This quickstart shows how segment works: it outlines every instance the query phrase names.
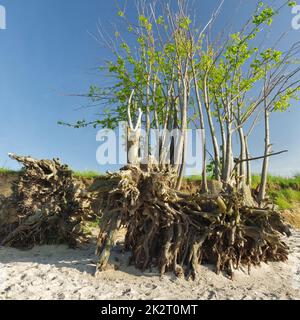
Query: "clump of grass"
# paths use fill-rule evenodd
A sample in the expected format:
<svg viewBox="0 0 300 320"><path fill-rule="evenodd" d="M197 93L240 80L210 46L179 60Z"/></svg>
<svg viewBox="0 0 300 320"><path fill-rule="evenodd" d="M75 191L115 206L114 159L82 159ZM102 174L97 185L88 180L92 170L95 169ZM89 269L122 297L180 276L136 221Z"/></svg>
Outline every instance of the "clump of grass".
<svg viewBox="0 0 300 320"><path fill-rule="evenodd" d="M284 188L282 189L270 192L270 196L279 207L279 208L283 210L286 209L291 209L295 208L297 204L300 204L300 191L289 188L285 189Z"/></svg>
<svg viewBox="0 0 300 320"><path fill-rule="evenodd" d="M282 210L289 209L287 210L293 209L294 205L291 201L286 198L283 193L279 191L280 192L273 192L271 193L271 197L276 205Z"/></svg>
<svg viewBox="0 0 300 320"><path fill-rule="evenodd" d="M98 217L96 217L94 221L91 221L87 222L87 225L91 228L98 228L100 224L100 218Z"/></svg>
<svg viewBox="0 0 300 320"><path fill-rule="evenodd" d="M6 168L0 167L0 174L3 175L15 175L19 174L20 171L17 171Z"/></svg>
<svg viewBox="0 0 300 320"><path fill-rule="evenodd" d="M100 177L102 175L98 172L94 171L74 171L73 173L76 178L83 178L92 179Z"/></svg>
<svg viewBox="0 0 300 320"><path fill-rule="evenodd" d="M259 175L252 175L252 186L255 190L257 188L261 180L261 176Z"/></svg>
<svg viewBox="0 0 300 320"><path fill-rule="evenodd" d="M199 181L200 183L201 179L201 176L197 175L191 175L187 177L186 176L186 180L189 182L192 182L197 181L195 182Z"/></svg>
<svg viewBox="0 0 300 320"><path fill-rule="evenodd" d="M197 182L201 183L202 179L201 175L188 175L190 176L186 176L185 179L186 181L191 182ZM208 181L212 180L214 178L210 175L208 175L207 178Z"/></svg>
<svg viewBox="0 0 300 320"><path fill-rule="evenodd" d="M291 189L300 191L300 174L297 174L292 177L291 177L271 176L273 175L268 176L268 185L270 190L279 189L286 189L290 188ZM252 178L252 184L253 188L256 188L260 182L262 178L258 175L253 175Z"/></svg>
<svg viewBox="0 0 300 320"><path fill-rule="evenodd" d="M269 193L271 198L278 207L282 210L289 209L287 210L293 209L298 206L299 206L300 202L300 174L297 174L292 177L270 176L268 178L268 187ZM253 188L257 188L260 182L261 178L259 175L253 175L252 180L252 184Z"/></svg>
<svg viewBox="0 0 300 320"><path fill-rule="evenodd" d="M95 217L97 218L93 221L89 221L84 223L82 227L85 235L93 235L95 232L96 229L98 231L100 223L100 219L99 217Z"/></svg>

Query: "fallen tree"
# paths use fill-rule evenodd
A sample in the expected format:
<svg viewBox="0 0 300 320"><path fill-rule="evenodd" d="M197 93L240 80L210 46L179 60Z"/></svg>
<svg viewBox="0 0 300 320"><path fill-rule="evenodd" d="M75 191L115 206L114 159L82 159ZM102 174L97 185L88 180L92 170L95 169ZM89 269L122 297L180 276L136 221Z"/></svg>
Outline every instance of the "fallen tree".
<svg viewBox="0 0 300 320"><path fill-rule="evenodd" d="M288 248L282 239L282 235L290 235L290 230L284 223L279 213L272 209L251 207L245 205L243 195L226 184L219 195L205 194L190 195L177 191L176 186L177 177L175 172L169 169L160 170L155 167L148 168L148 171L143 171L137 166L128 166L117 173L109 175L113 179L119 178L119 186L110 192L100 225L100 233L98 241L98 252L99 256L98 271L105 270L119 227L127 227L127 232L125 242L125 248L132 251L130 262L138 268L144 270L150 267L158 267L161 274L172 270L177 276L195 277L199 271L200 263L210 263L214 265L217 273L224 271L233 278L234 269L238 269L241 265L248 266L249 271L252 265L258 265L262 262L277 261L286 261L288 257Z"/></svg>
<svg viewBox="0 0 300 320"><path fill-rule="evenodd" d="M84 240L84 236L81 230L80 224L84 215L89 213L90 209L90 200L83 185L73 178L72 172L66 165L62 165L58 159L50 160L36 160L30 157L21 157L11 154L10 157L23 165L23 169L20 174L18 179L12 186L13 191L11 197L5 200L6 205L13 206L17 213L18 219L18 223L4 226L1 239L1 245L22 248L29 248L36 245L66 243L72 247L74 247L80 242Z"/></svg>

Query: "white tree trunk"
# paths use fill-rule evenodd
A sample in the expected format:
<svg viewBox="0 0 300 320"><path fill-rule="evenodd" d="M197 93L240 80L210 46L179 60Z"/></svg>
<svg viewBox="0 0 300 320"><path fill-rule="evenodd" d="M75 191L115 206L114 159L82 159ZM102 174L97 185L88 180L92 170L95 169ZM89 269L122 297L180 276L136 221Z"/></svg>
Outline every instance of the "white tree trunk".
<svg viewBox="0 0 300 320"><path fill-rule="evenodd" d="M233 166L233 161L232 142L232 126L230 122L228 123L227 124L227 130L226 153L226 159L224 171L224 178L225 182L229 183L230 182Z"/></svg>
<svg viewBox="0 0 300 320"><path fill-rule="evenodd" d="M249 161L247 161L247 177L246 182L247 184L251 189L252 185L252 177L251 166L251 162ZM245 138L245 142L246 154L246 158L249 159L250 159L250 155L248 142L248 138L246 136Z"/></svg>
<svg viewBox="0 0 300 320"><path fill-rule="evenodd" d="M240 142L240 158L241 160L245 160L246 158L246 149L245 138L243 130L243 129L240 125L240 127L238 130ZM244 161L242 161L239 166L240 181L241 189L244 189L246 185L247 176L246 175L246 162Z"/></svg>
<svg viewBox="0 0 300 320"><path fill-rule="evenodd" d="M260 186L258 199L260 206L263 206L264 201L266 197L266 191L268 176L269 163L269 159L268 155L269 155L271 151L270 136L270 127L269 118L270 116L269 111L266 107L265 112L265 146L264 157L261 176L261 182Z"/></svg>

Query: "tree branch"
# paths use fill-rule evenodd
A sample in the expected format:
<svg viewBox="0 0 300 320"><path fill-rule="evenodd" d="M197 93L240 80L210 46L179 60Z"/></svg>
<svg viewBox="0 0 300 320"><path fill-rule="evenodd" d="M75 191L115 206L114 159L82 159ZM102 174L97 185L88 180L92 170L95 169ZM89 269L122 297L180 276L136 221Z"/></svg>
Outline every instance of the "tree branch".
<svg viewBox="0 0 300 320"><path fill-rule="evenodd" d="M243 162L246 162L251 161L264 159L268 157L279 155L285 153L289 152L287 151L289 150L286 150L278 152L274 153L271 153L265 156L258 157L246 159L234 159L235 164L237 165Z"/></svg>

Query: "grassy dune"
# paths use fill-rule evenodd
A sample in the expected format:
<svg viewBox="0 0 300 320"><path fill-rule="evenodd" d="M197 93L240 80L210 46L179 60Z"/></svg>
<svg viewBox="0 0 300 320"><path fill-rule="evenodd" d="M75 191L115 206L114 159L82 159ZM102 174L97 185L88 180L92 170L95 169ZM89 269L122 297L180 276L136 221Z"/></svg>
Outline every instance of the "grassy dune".
<svg viewBox="0 0 300 320"><path fill-rule="evenodd" d="M268 186L269 194L274 203L279 206L279 208L283 210L288 209L300 208L300 174L298 174L293 177L289 178L277 176L269 176L268 182ZM260 182L260 175L253 175L253 185L252 183L253 188L257 188L257 187ZM200 176L189 176L187 181L200 181Z"/></svg>
<svg viewBox="0 0 300 320"><path fill-rule="evenodd" d="M268 183L268 187L270 196L273 201L278 205L280 209L292 209L300 206L300 174L298 174L293 177L289 178L274 176L269 176ZM254 174L253 179L253 187L256 188L260 181L260 176Z"/></svg>

